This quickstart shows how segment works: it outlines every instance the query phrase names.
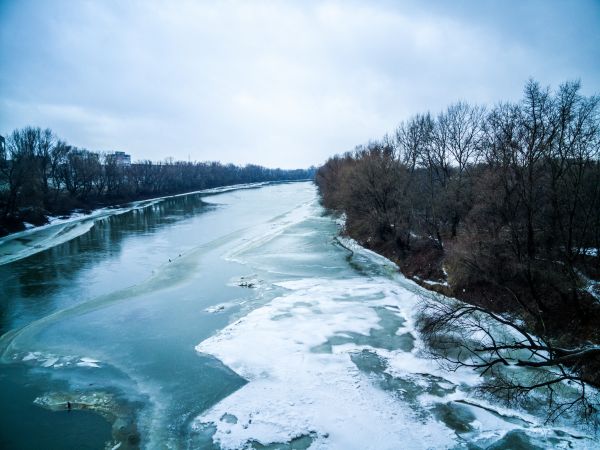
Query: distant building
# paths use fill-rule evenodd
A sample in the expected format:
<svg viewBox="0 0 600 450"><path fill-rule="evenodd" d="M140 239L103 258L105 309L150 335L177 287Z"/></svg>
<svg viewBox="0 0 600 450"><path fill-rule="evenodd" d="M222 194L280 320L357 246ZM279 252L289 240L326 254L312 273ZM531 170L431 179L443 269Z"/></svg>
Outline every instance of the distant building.
<svg viewBox="0 0 600 450"><path fill-rule="evenodd" d="M108 155L109 157L115 161L117 165L122 166L127 166L131 165L131 156L121 151L116 151Z"/></svg>
<svg viewBox="0 0 600 450"><path fill-rule="evenodd" d="M0 159L5 159L6 157L5 139L4 137L0 135Z"/></svg>

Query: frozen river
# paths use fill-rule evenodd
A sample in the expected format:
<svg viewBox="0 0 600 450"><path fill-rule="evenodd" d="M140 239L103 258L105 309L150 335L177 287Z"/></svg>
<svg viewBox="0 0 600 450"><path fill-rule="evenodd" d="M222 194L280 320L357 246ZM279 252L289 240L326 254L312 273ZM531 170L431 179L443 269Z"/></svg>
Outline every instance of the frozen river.
<svg viewBox="0 0 600 450"><path fill-rule="evenodd" d="M446 372L419 354L422 346L413 324L415 309L430 294L399 275L391 262L338 237L338 224L320 208L313 183L281 184L168 198L95 214L0 240L0 354L1 448L228 449L285 449L570 448L594 448L598 444L583 432L567 428L545 426L535 412L508 410L475 397L471 392L479 377L470 371Z"/></svg>

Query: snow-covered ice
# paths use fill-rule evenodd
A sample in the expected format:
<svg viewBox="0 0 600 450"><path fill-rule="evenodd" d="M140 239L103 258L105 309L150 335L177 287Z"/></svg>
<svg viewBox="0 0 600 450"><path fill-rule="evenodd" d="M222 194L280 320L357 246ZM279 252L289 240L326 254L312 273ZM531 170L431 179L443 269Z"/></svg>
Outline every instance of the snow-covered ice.
<svg viewBox="0 0 600 450"><path fill-rule="evenodd" d="M251 313L197 346L197 351L212 354L251 382L197 419L197 424L213 423L218 427L214 438L224 448L241 448L252 440L265 444L290 441L301 436L311 436L313 448L351 448L374 449L397 448L400 442L406 443L405 448L425 448L453 443L454 433L431 417L427 422L427 434L412 425L416 419L410 409L370 382L368 378L352 361L351 355L363 346L348 344L332 349L331 353L315 351L317 347L336 335L342 338L358 334L368 338L370 331L379 327L380 318L373 307L383 307L392 299L387 295L383 298L380 284L358 279L336 281L310 279L280 283L281 287L289 289L290 293ZM235 421L220 420L223 416L236 417ZM365 301L357 302L357 296Z"/></svg>
<svg viewBox="0 0 600 450"><path fill-rule="evenodd" d="M197 430L215 429L213 440L223 449L243 449L257 442L263 445L289 442L302 437L307 438L311 449L387 449L452 448L468 441L487 447L500 439L532 439L540 442L571 445L567 440L557 437L530 415L507 410L470 396L469 388L481 381L476 372L464 370L445 372L433 361L420 356L422 345L414 329L413 316L421 298L388 278L352 278L348 279L305 279L276 283L288 292L233 323L220 332L197 345L196 351L214 356L250 382L198 417L193 424ZM581 448L587 448L588 439L580 441Z"/></svg>

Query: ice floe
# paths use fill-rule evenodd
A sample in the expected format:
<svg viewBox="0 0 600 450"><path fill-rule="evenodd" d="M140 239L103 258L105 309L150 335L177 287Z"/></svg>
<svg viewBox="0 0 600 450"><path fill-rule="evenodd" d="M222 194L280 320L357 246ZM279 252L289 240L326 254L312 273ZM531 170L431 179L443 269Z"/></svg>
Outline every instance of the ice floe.
<svg viewBox="0 0 600 450"><path fill-rule="evenodd" d="M222 312L234 306L237 303L231 302L224 302L226 303L222 303L218 304L205 308L205 312L211 313L215 313Z"/></svg>
<svg viewBox="0 0 600 450"><path fill-rule="evenodd" d="M397 448L400 443L407 443L409 448L424 448L453 442L454 433L434 418L427 419L427 426L416 428L412 425L415 419L411 410L369 381L369 376L360 370L352 360L351 355L367 345L370 332L379 328L381 319L373 307L385 307L391 299L382 297L381 285L360 279L338 281L308 279L278 283L291 292L256 310L197 346L198 351L212 354L251 382L197 419L196 426L212 423L217 427L214 438L223 448L241 448L254 441L264 445L279 442L287 442L303 436L312 436L311 448ZM319 346L335 337L341 339L339 346L334 344L323 352ZM353 339L363 336L362 345L352 344ZM222 417L234 416L237 421L222 421Z"/></svg>
<svg viewBox="0 0 600 450"><path fill-rule="evenodd" d="M293 448L292 443L300 439L311 449L335 449L462 448L468 442L485 448L494 444L508 445L512 442L537 442L547 446L588 448L591 441L587 438L574 442L556 430L543 426L543 420L524 413L507 410L471 396L470 389L481 381L476 372L464 370L446 373L433 361L421 356L422 344L414 330L413 317L420 297L387 278L316 279L312 278L277 283L286 293L238 320L196 347L196 351L213 355L250 382L195 419L193 427L199 432L210 432L214 442L224 449L239 449L281 443Z"/></svg>
<svg viewBox="0 0 600 450"><path fill-rule="evenodd" d="M57 355L36 351L34 352L29 352L24 355L18 354L13 355L13 359L21 361L33 366L37 366L45 368L60 368L72 366L100 368L102 363L99 360L88 357L83 357L63 355Z"/></svg>

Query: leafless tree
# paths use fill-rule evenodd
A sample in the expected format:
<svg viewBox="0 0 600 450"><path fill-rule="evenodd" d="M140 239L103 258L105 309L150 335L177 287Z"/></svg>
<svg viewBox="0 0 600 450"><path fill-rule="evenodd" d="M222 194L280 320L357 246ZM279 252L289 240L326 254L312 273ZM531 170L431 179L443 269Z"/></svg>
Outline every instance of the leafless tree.
<svg viewBox="0 0 600 450"><path fill-rule="evenodd" d="M464 102L458 102L448 107L446 111L438 116L435 135L435 145L440 163L445 167L444 174L447 179L442 185L444 198L450 221L450 238L456 237L459 223L470 207L470 184L472 180L468 170L478 162L482 144L484 109L480 107L470 105Z"/></svg>
<svg viewBox="0 0 600 450"><path fill-rule="evenodd" d="M488 391L521 401L528 393L547 392L552 416L577 405L592 414L598 402L589 400L590 386L600 386L598 280L600 276L600 140L600 98L582 96L579 82L567 82L554 91L531 80L526 84L521 102L498 104L488 111L459 102L433 118L429 113L418 115L401 124L395 132L394 159L381 159L376 146L369 146L349 156L332 159L318 171L319 186L325 205L349 214L351 235L362 242L377 243L374 249L399 260L401 267L410 277L420 270L437 278L444 268L449 282L442 290L462 299L470 304L440 304L428 313L423 329L433 345L446 342L442 358L456 367L467 366L485 372ZM385 209L378 206L385 197Z"/></svg>
<svg viewBox="0 0 600 450"><path fill-rule="evenodd" d="M555 344L552 339L537 336L528 331L527 326L515 318L495 313L481 307L449 300L443 302L425 301L419 315L418 327L428 345L430 354L450 370L465 368L476 370L483 378L478 388L481 392L491 394L513 404L525 404L534 395L544 395L548 420L554 420L571 409L575 409L586 418L598 419L597 414L600 402L597 392L588 386L589 379L582 368L591 364L600 364L600 346L589 344L571 347L564 347Z"/></svg>

